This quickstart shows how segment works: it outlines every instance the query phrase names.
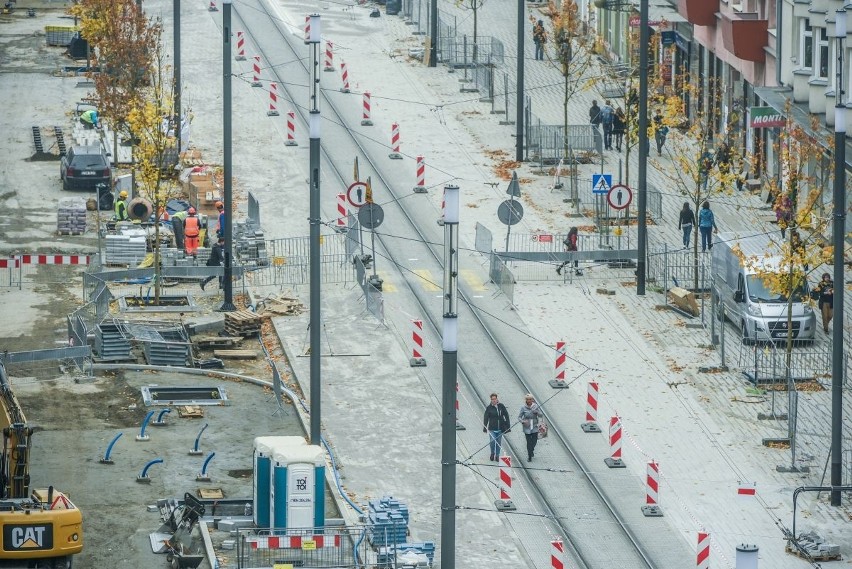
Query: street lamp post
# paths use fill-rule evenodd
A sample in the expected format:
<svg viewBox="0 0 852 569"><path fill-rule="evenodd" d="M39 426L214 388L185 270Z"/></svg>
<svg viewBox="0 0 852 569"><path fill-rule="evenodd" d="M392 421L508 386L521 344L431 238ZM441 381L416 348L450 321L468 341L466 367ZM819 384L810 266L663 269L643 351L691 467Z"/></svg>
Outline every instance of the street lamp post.
<svg viewBox="0 0 852 569"><path fill-rule="evenodd" d="M847 33L847 14L845 8L836 12L835 27L835 36L837 43L837 49L835 97L835 118L833 206L834 286L833 304L834 312L834 326L832 332L832 412L831 451L831 473L830 480L832 488L830 500L832 506L841 506L841 492L838 488L842 485L842 406L844 367L843 327L844 317L844 265L845 223L846 193L845 189L846 177L846 108L843 98L843 57L844 43Z"/></svg>

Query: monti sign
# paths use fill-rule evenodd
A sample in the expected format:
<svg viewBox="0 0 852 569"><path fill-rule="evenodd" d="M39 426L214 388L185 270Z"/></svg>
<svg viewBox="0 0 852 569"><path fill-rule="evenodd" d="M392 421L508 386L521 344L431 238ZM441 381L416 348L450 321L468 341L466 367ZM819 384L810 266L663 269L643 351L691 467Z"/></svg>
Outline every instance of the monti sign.
<svg viewBox="0 0 852 569"><path fill-rule="evenodd" d="M771 107L751 107L750 112L750 127L755 129L760 128L765 128L782 127L786 126L786 119L782 114Z"/></svg>

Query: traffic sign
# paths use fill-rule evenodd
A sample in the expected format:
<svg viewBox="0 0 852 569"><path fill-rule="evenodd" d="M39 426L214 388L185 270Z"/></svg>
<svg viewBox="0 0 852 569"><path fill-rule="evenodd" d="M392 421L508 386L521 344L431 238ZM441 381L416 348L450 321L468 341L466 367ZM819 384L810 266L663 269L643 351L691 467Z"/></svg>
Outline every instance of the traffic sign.
<svg viewBox="0 0 852 569"><path fill-rule="evenodd" d="M592 174L592 193L603 195L608 193L612 185L612 174Z"/></svg>
<svg viewBox="0 0 852 569"><path fill-rule="evenodd" d="M367 183L356 181L349 186L346 193L347 200L352 206L359 208L367 203Z"/></svg>
<svg viewBox="0 0 852 569"><path fill-rule="evenodd" d="M513 200L505 200L498 206L498 218L503 224L511 226L520 222L524 214L524 210L521 202Z"/></svg>
<svg viewBox="0 0 852 569"><path fill-rule="evenodd" d="M367 229L375 229L379 227L383 221L384 217L384 213L382 208L379 204L371 203L365 205L359 209L357 218L360 224Z"/></svg>
<svg viewBox="0 0 852 569"><path fill-rule="evenodd" d="M607 201L611 207L617 210L621 210L627 208L632 201L633 196L632 191L628 186L621 184L617 184L612 186L607 194Z"/></svg>
<svg viewBox="0 0 852 569"><path fill-rule="evenodd" d="M507 194L516 198L522 197L521 195L518 178L516 173L517 172L513 171L511 180L506 192Z"/></svg>

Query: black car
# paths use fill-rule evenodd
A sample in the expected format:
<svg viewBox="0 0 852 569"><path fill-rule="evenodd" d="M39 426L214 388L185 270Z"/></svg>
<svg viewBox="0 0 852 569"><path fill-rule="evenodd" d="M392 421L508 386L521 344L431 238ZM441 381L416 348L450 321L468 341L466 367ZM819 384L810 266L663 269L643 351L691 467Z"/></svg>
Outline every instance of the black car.
<svg viewBox="0 0 852 569"><path fill-rule="evenodd" d="M65 155L61 156L60 175L63 185L63 190L85 190L94 191L99 183L105 183L107 188L111 188L111 172L109 158L99 145L92 145L88 146L72 146Z"/></svg>

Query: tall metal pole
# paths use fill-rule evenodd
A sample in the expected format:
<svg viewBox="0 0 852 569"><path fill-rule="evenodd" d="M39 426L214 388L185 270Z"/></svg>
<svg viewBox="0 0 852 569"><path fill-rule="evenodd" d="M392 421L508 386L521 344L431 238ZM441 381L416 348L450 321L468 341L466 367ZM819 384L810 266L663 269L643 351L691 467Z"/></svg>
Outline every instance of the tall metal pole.
<svg viewBox="0 0 852 569"><path fill-rule="evenodd" d="M639 109L638 126L639 132L638 141L639 145L638 164L637 210L638 220L638 254L636 275L637 279L637 295L645 295L646 276L647 216L647 165L649 145L648 136L648 71L649 27L648 23L649 11L648 0L640 0L640 13L639 24L640 28L639 55Z"/></svg>
<svg viewBox="0 0 852 569"><path fill-rule="evenodd" d="M437 62L438 29L438 5L437 0L430 0L430 44L429 67L436 67Z"/></svg>
<svg viewBox="0 0 852 569"><path fill-rule="evenodd" d="M309 129L309 233L310 243L309 260L310 286L309 303L310 383L310 440L313 445L321 445L321 285L320 242L321 217L320 208L320 160L321 156L319 94L320 73L319 46L321 39L319 14L311 14L310 19L310 35L308 39L311 51L311 83Z"/></svg>
<svg viewBox="0 0 852 569"><path fill-rule="evenodd" d="M173 0L173 17L174 23L173 34L174 52L173 56L174 60L174 68L173 89L174 108L176 115L175 131L178 156L181 150L182 105L181 100L181 60L180 27L180 15L181 7L180 0Z"/></svg>
<svg viewBox="0 0 852 569"><path fill-rule="evenodd" d="M442 477L441 516L441 569L455 569L456 459L456 412L455 407L456 397L458 349L457 277L459 272L458 259L459 187L449 184L445 189L444 241L444 258L445 264L443 286L444 294L442 347L443 351L442 384L442 451L441 455Z"/></svg>
<svg viewBox="0 0 852 569"><path fill-rule="evenodd" d="M835 98L835 141L833 203L834 215L833 225L834 267L834 294L833 298L834 322L832 333L832 393L831 474L830 479L832 488L830 501L832 506L841 506L841 491L837 489L842 485L842 442L843 384L845 368L843 338L845 282L844 271L845 261L844 257L846 204L846 109L843 99L843 56L844 42L847 32L847 15L845 9L836 11L836 37L838 42L837 51Z"/></svg>
<svg viewBox="0 0 852 569"><path fill-rule="evenodd" d="M232 57L231 34L231 18L232 0L223 0L223 146L224 204L226 213L224 230L225 244L225 262L223 283L224 295L224 301L220 309L222 311L234 311L236 308L233 302L232 264L233 246L232 217L233 205L232 182L232 112L231 65Z"/></svg>
<svg viewBox="0 0 852 569"><path fill-rule="evenodd" d="M516 97L516 161L523 161L524 156L523 152L524 146L524 121L525 117L524 110L524 52L525 0L517 0L517 74Z"/></svg>

